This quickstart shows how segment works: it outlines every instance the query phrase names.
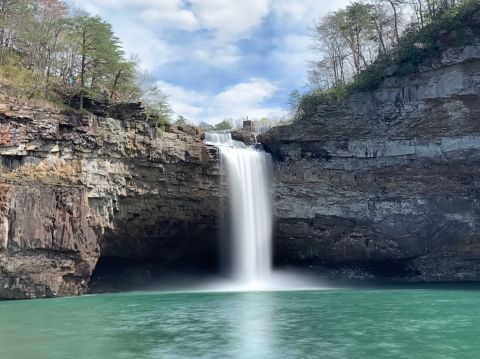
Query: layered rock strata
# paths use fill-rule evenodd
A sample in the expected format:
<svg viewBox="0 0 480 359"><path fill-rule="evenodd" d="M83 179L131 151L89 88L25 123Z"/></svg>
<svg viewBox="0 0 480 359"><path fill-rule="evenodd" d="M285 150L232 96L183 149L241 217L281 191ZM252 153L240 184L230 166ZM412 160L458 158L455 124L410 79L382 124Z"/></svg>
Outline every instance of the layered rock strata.
<svg viewBox="0 0 480 359"><path fill-rule="evenodd" d="M287 126L277 128L262 136L261 141L275 158L275 196L277 220L277 258L278 262L317 264L359 273L409 278L418 280L461 281L480 280L480 45L446 51L439 60L423 67L420 72L407 77L389 77L375 92L354 94L340 104L318 108L316 115Z"/></svg>
<svg viewBox="0 0 480 359"><path fill-rule="evenodd" d="M0 298L29 298L79 294L84 292L99 256L118 258L147 258L162 261L211 261L215 259L218 198L218 171L215 158L216 152L203 145L198 130L188 126L161 131L148 121L142 108L136 104L101 107L96 113L82 112L63 113L44 106L34 106L11 100L3 95L0 122Z"/></svg>

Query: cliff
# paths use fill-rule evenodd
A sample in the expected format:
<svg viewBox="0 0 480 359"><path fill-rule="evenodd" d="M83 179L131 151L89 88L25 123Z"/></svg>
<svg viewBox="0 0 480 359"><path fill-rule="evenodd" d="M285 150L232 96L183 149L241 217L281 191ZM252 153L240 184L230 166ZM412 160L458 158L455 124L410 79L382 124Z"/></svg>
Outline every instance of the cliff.
<svg viewBox="0 0 480 359"><path fill-rule="evenodd" d="M0 298L30 298L80 294L86 291L90 277L100 256L107 258L130 258L193 262L215 260L218 198L218 172L215 159L216 152L203 145L198 130L188 126L161 131L147 121L143 109L137 104L106 106L87 112L63 112L47 106L34 106L1 96L0 104Z"/></svg>
<svg viewBox="0 0 480 359"><path fill-rule="evenodd" d="M257 138L274 157L275 259L277 264L315 267L322 275L398 278L419 281L480 281L480 121L480 43L475 45L450 49L422 66L417 73L402 77L391 74L376 91L353 94L338 104L318 107L316 114L287 126L277 127ZM215 268L218 264L218 219L221 215L221 187L217 150L203 144L201 134L194 126L173 127L163 132L148 121L140 104L96 105L83 112L61 111L55 108L32 105L0 94L0 298L32 298L84 294L99 260L107 264L120 260ZM233 134L235 138L252 143L251 134L241 131ZM480 14L472 14L472 20L480 28Z"/></svg>
<svg viewBox="0 0 480 359"><path fill-rule="evenodd" d="M390 76L377 90L366 93L355 93L336 105L319 107L316 115L287 126L279 127L263 135L260 140L275 158L275 200L277 220L277 262L323 266L324 270L363 276L381 276L433 281L463 281L480 279L480 123L480 44L450 49L412 75L404 77ZM480 29L480 14L472 17Z"/></svg>

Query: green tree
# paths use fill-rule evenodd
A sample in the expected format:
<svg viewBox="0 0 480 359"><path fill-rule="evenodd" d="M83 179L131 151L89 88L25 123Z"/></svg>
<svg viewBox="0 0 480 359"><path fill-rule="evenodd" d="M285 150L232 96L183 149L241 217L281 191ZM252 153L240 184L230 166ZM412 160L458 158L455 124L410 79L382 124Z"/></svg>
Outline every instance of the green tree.
<svg viewBox="0 0 480 359"><path fill-rule="evenodd" d="M136 71L137 63L135 59L128 61L119 58L120 61L115 61L111 67L112 71L108 75L110 84L109 89L109 95L110 99L124 101L134 101L140 99L141 95L141 91L136 82Z"/></svg>
<svg viewBox="0 0 480 359"><path fill-rule="evenodd" d="M232 127L231 123L227 120L224 120L214 125L214 130L220 131L221 130L231 130L232 128Z"/></svg>
<svg viewBox="0 0 480 359"><path fill-rule="evenodd" d="M173 112L172 108L168 101L168 97L160 88L155 88L150 91L147 97L143 98L147 111L148 117L160 127L169 126Z"/></svg>
<svg viewBox="0 0 480 359"><path fill-rule="evenodd" d="M358 2L354 2L348 6L345 10L341 10L339 13L343 16L344 22L341 26L341 29L345 39L348 44L352 54L355 73L357 74L368 65L364 52L365 39L369 34L372 28L370 13L370 5Z"/></svg>
<svg viewBox="0 0 480 359"><path fill-rule="evenodd" d="M83 110L85 94L94 97L100 96L102 89L102 83L111 82L112 77L115 77L118 72L119 63L122 61L123 55L118 39L114 35L110 24L106 23L98 16L93 17L85 12L79 12L71 19L71 34L72 40L79 58L75 71L78 75L80 79L79 84L79 108Z"/></svg>
<svg viewBox="0 0 480 359"><path fill-rule="evenodd" d="M175 125L179 126L186 125L188 124L188 120L184 117L185 116L179 115L176 120L175 123Z"/></svg>
<svg viewBox="0 0 480 359"><path fill-rule="evenodd" d="M298 90L294 90L290 92L288 100L288 103L292 111L296 111L300 102L302 95L300 91Z"/></svg>
<svg viewBox="0 0 480 359"><path fill-rule="evenodd" d="M136 77L137 85L140 94L139 98L146 106L148 117L160 127L165 127L170 124L173 111L168 99L168 95L164 93L155 80L152 74L148 72L139 72Z"/></svg>
<svg viewBox="0 0 480 359"><path fill-rule="evenodd" d="M211 125L203 121L201 122L200 122L198 126L199 126L199 128L205 131L210 131L214 130L214 126Z"/></svg>

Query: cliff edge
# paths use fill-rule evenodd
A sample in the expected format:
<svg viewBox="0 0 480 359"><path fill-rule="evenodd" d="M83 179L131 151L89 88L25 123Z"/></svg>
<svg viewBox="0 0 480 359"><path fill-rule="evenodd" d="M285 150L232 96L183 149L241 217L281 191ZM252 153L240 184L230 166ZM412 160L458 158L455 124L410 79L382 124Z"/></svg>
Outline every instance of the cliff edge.
<svg viewBox="0 0 480 359"><path fill-rule="evenodd" d="M175 127L162 131L147 121L143 108L138 104L124 104L107 106L92 112L67 112L45 106L37 106L1 95L0 102L0 298L32 298L82 294L86 291L92 273L100 256L107 258L151 259L161 261L209 261L216 257L216 238L218 198L218 172L215 159L216 153L203 144L197 129L189 126Z"/></svg>
<svg viewBox="0 0 480 359"><path fill-rule="evenodd" d="M275 159L275 201L277 220L277 262L322 266L351 275L389 277L430 281L480 281L480 171L480 40L475 45L450 49L420 68L418 72L405 77L389 76L377 90L353 94L340 103L328 106L319 106L315 115L288 126L278 127L260 137L261 141ZM472 27L480 30L480 11L472 16Z"/></svg>

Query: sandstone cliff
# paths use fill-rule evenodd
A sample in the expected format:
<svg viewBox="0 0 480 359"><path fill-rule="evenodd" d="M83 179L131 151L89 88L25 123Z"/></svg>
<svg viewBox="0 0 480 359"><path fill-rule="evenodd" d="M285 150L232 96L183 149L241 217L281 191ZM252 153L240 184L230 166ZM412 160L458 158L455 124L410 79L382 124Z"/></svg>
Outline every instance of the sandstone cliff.
<svg viewBox="0 0 480 359"><path fill-rule="evenodd" d="M188 126L161 131L147 121L142 108L134 104L93 109L95 113L63 112L43 106L33 106L2 96L0 112L0 298L27 298L79 294L84 292L100 254L105 257L150 258L163 261L184 261L215 258L218 197L218 173L215 160L216 153L204 146L196 129Z"/></svg>
<svg viewBox="0 0 480 359"><path fill-rule="evenodd" d="M391 276L425 280L480 280L480 44L443 52L441 57L411 76L387 78L378 90L368 93L355 93L338 105L319 107L316 116L271 131L260 138L262 142L275 158L275 199L277 219L277 260L281 262L313 264L369 275Z"/></svg>

